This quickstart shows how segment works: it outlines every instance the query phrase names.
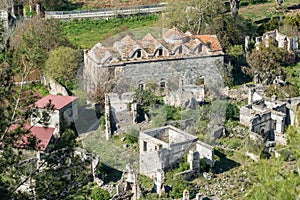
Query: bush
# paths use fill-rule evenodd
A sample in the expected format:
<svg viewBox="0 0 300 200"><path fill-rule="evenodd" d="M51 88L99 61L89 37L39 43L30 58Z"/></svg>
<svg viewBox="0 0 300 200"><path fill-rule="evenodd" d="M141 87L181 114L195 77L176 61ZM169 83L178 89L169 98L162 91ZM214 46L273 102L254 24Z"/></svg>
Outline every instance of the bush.
<svg viewBox="0 0 300 200"><path fill-rule="evenodd" d="M186 189L189 190L190 196L191 198L195 197L196 192L194 187L187 181L181 177L180 176L176 176L178 177L173 178L172 183L172 189L170 195L173 198L171 199L175 199L182 198L183 191Z"/></svg>
<svg viewBox="0 0 300 200"><path fill-rule="evenodd" d="M125 143L131 145L129 144L134 144L138 142L139 131L134 127L129 127L127 130L125 137Z"/></svg>
<svg viewBox="0 0 300 200"><path fill-rule="evenodd" d="M239 110L236 104L228 103L226 109L226 120L238 120L239 118Z"/></svg>
<svg viewBox="0 0 300 200"><path fill-rule="evenodd" d="M138 174L138 179L140 186L141 184L141 190L142 188L143 192L151 191L153 187L153 180L150 178L144 175L140 174Z"/></svg>
<svg viewBox="0 0 300 200"><path fill-rule="evenodd" d="M109 200L110 198L109 192L106 190L102 189L97 186L95 186L92 191L91 196L92 200Z"/></svg>
<svg viewBox="0 0 300 200"><path fill-rule="evenodd" d="M105 117L103 114L100 118L99 123L100 126L102 131L104 131L106 127L106 124Z"/></svg>

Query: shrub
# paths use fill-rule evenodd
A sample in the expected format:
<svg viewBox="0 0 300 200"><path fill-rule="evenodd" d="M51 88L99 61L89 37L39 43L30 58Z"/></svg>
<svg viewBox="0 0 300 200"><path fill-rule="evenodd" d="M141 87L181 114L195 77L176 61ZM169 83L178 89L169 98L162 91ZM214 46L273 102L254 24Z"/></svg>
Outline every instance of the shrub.
<svg viewBox="0 0 300 200"><path fill-rule="evenodd" d="M133 144L138 142L139 131L134 127L129 127L127 130L125 137L125 143L129 144Z"/></svg>
<svg viewBox="0 0 300 200"><path fill-rule="evenodd" d="M238 120L239 118L239 110L236 104L228 103L226 109L226 120Z"/></svg>
<svg viewBox="0 0 300 200"><path fill-rule="evenodd" d="M97 186L95 186L92 191L91 196L92 200L109 200L110 198L109 192L106 190L102 189Z"/></svg>
<svg viewBox="0 0 300 200"><path fill-rule="evenodd" d="M105 126L106 124L105 117L103 114L100 118L99 123L100 126L102 131L104 131L106 127Z"/></svg>

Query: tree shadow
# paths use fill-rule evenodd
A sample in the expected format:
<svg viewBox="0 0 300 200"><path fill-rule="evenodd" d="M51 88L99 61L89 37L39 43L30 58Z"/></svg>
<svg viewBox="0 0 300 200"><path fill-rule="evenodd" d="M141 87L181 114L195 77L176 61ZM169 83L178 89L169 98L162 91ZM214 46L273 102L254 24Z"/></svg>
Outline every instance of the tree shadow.
<svg viewBox="0 0 300 200"><path fill-rule="evenodd" d="M243 73L241 69L237 70L234 70L233 75L233 84L236 85L241 85L252 81L252 78L248 75L244 73Z"/></svg>
<svg viewBox="0 0 300 200"><path fill-rule="evenodd" d="M224 172L228 171L236 167L240 166L240 163L235 162L235 161L230 159L225 156L227 155L221 152L222 151L215 150L215 155L219 157L219 160L216 161L214 166L213 171L215 174L220 174Z"/></svg>
<svg viewBox="0 0 300 200"><path fill-rule="evenodd" d="M121 179L122 175L122 171L116 169L110 166L103 163L100 163L97 170L100 177L104 182L104 183L115 182L119 181Z"/></svg>
<svg viewBox="0 0 300 200"><path fill-rule="evenodd" d="M78 118L75 123L75 126L79 135L83 133L84 133L96 130L98 129L99 125L95 110L94 108L90 107L86 106L80 106L78 109Z"/></svg>

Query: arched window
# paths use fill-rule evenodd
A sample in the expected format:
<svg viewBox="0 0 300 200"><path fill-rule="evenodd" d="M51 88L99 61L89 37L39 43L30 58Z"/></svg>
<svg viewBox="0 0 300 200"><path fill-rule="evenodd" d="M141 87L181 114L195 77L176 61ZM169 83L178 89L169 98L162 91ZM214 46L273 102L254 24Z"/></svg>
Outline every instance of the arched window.
<svg viewBox="0 0 300 200"><path fill-rule="evenodd" d="M182 54L182 47L181 45L178 49L178 54Z"/></svg>
<svg viewBox="0 0 300 200"><path fill-rule="evenodd" d="M198 52L196 53L200 54L202 51L202 46L203 48L202 44L199 44L198 49L197 47Z"/></svg>
<svg viewBox="0 0 300 200"><path fill-rule="evenodd" d="M145 86L145 84L141 81L139 81L138 84L138 89L143 90L144 90Z"/></svg>
<svg viewBox="0 0 300 200"><path fill-rule="evenodd" d="M160 83L160 88L165 88L166 86L166 82L163 80L161 80Z"/></svg>
<svg viewBox="0 0 300 200"><path fill-rule="evenodd" d="M142 53L140 49L136 51L136 58L141 58L142 57Z"/></svg>
<svg viewBox="0 0 300 200"><path fill-rule="evenodd" d="M163 56L163 49L158 49L156 54L158 55L156 56Z"/></svg>

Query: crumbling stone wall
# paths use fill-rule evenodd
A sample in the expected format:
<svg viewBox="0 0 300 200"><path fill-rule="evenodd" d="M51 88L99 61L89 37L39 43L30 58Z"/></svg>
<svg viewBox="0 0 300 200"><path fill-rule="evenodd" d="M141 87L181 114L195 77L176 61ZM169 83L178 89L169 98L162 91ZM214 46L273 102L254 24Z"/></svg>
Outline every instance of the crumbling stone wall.
<svg viewBox="0 0 300 200"><path fill-rule="evenodd" d="M42 84L44 84L47 88L48 89L50 94L57 95L69 96L69 95L65 87L64 87L56 81L55 80L45 76L44 75L41 79Z"/></svg>
<svg viewBox="0 0 300 200"><path fill-rule="evenodd" d="M168 126L155 129L151 129L146 131L140 132L139 142L140 156L140 173L148 176L152 179L155 175L157 170L164 170L171 166L184 156L184 154L188 152L188 150L195 146L196 142L198 138L194 136L184 132L174 127ZM165 138L167 135L168 139Z"/></svg>
<svg viewBox="0 0 300 200"><path fill-rule="evenodd" d="M120 95L116 93L110 93L105 95L105 109L106 131L106 136L107 140L108 140L114 131L121 131L125 132L127 127L133 123L135 122L136 114L136 104L134 103L135 93L133 92L128 92Z"/></svg>
<svg viewBox="0 0 300 200"><path fill-rule="evenodd" d="M207 164L211 166L212 168L214 165L214 147L203 142L199 141L196 144L196 151L199 152L200 159L202 159L203 158L206 163Z"/></svg>
<svg viewBox="0 0 300 200"><path fill-rule="evenodd" d="M259 134L264 138L268 138L270 133L274 131L274 124L271 117L271 112L268 112L264 113L255 115L255 117L251 120L251 124L250 129L251 131Z"/></svg>

